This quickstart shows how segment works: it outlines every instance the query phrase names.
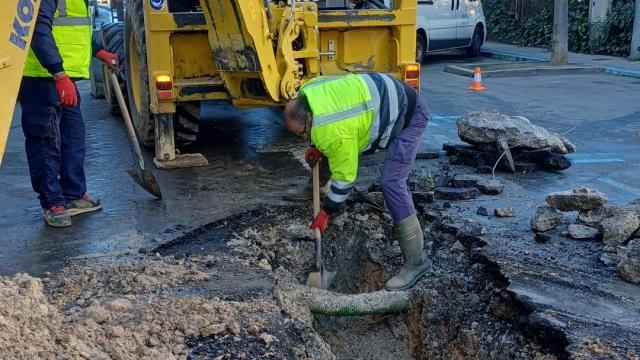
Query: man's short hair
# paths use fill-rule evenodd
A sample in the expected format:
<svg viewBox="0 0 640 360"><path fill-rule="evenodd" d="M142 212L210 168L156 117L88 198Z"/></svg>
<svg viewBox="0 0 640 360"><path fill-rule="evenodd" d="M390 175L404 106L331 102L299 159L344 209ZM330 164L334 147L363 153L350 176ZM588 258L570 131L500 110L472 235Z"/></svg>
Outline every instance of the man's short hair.
<svg viewBox="0 0 640 360"><path fill-rule="evenodd" d="M297 100L296 105L293 111L293 116L297 121L301 123L305 123L307 118L307 114L311 111L309 107L308 102L305 96L300 96Z"/></svg>

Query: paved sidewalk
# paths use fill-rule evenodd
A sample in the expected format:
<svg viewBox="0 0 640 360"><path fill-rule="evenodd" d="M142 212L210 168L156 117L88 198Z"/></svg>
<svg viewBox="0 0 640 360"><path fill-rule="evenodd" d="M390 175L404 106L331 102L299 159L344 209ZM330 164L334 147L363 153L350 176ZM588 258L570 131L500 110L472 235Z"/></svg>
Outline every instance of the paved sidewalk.
<svg viewBox="0 0 640 360"><path fill-rule="evenodd" d="M569 62L573 64L589 65L601 67L604 67L606 72L612 74L640 78L640 61L630 61L624 57L618 57L602 55L585 54L569 52ZM517 61L548 61L551 55L550 51L544 48L528 47L521 47L513 45L487 41L483 46L482 51L483 55L499 59Z"/></svg>

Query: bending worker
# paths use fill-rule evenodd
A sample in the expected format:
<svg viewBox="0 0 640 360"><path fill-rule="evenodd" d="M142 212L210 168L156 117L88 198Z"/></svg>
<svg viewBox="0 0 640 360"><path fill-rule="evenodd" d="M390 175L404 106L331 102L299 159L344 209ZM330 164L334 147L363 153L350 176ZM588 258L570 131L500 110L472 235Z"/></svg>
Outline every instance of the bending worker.
<svg viewBox="0 0 640 360"><path fill-rule="evenodd" d="M22 128L26 139L25 145L32 187L39 196L46 223L55 227L66 227L72 225L70 216L101 209L101 200L88 196L84 168L85 146L85 126L80 107L80 98L74 80L89 79L89 68L92 52L92 29L86 0L42 0L35 27L30 51L26 61L20 92L20 102L22 110ZM116 55L94 46L93 53L97 58L113 67L117 65Z"/></svg>
<svg viewBox="0 0 640 360"><path fill-rule="evenodd" d="M430 116L426 103L413 88L385 74L370 73L322 78L309 82L301 88L298 98L287 104L284 113L286 127L293 133L311 141L311 146L305 154L305 160L321 159L321 187L330 179L330 186L322 206L312 225L324 232L328 225L329 215L338 213L354 185L357 174L359 155L387 149L380 185L387 205L394 222L394 231L404 255L405 263L399 273L386 282L385 287L390 290L404 289L412 286L426 271L430 265L423 252L423 234L407 183L419 146L421 138ZM286 198L293 200L306 200L312 197L311 185L307 184L303 188L288 192Z"/></svg>

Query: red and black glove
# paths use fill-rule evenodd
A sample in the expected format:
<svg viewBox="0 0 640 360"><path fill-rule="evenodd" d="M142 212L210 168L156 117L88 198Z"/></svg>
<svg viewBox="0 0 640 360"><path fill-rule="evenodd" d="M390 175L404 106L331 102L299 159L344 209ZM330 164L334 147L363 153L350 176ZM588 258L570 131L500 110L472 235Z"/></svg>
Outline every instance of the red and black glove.
<svg viewBox="0 0 640 360"><path fill-rule="evenodd" d="M322 234L323 234L328 226L329 215L322 209L321 208L310 227L312 229L318 228Z"/></svg>
<svg viewBox="0 0 640 360"><path fill-rule="evenodd" d="M116 54L107 51L103 49L98 52L95 56L96 58L100 60L108 66L109 68L114 69L118 66L118 58Z"/></svg>
<svg viewBox="0 0 640 360"><path fill-rule="evenodd" d="M304 158L308 165L312 168L316 165L316 163L322 160L322 154L317 148L312 146L307 149L305 153L305 157Z"/></svg>
<svg viewBox="0 0 640 360"><path fill-rule="evenodd" d="M73 107L77 105L78 99L75 85L71 79L64 73L61 75L54 76L55 87L60 99L61 106L66 107Z"/></svg>

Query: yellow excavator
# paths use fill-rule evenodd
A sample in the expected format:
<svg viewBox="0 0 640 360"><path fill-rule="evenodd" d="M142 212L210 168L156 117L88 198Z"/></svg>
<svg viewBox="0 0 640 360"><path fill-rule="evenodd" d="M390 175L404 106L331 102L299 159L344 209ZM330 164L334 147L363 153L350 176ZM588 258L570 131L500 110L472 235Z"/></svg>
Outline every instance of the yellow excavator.
<svg viewBox="0 0 640 360"><path fill-rule="evenodd" d="M381 72L391 74L417 88L420 82L419 64L415 63L416 30L416 0L321 0L317 1L217 0L111 0L123 8L115 9L124 25L119 27L122 41L113 41L113 35L104 41L120 44L124 58L121 76L138 137L143 144L155 147L154 163L160 168L170 168L205 165L207 160L200 154L179 154L175 147L195 141L198 132L199 110L201 101L216 100L229 101L240 108L274 106L280 106L297 96L297 91L303 83L317 77L355 72ZM3 0L0 5L0 59L0 73L6 84L0 90L0 152L4 149L24 62L40 0ZM113 94L109 81L104 81L105 95Z"/></svg>

